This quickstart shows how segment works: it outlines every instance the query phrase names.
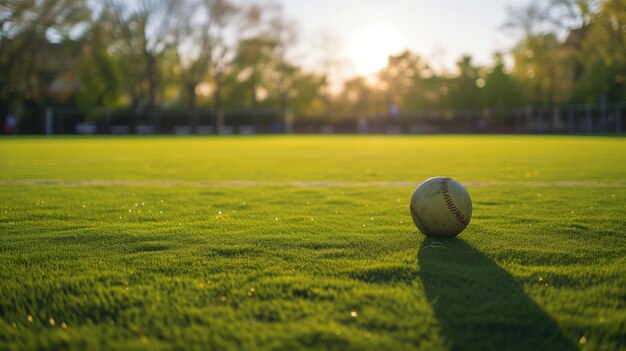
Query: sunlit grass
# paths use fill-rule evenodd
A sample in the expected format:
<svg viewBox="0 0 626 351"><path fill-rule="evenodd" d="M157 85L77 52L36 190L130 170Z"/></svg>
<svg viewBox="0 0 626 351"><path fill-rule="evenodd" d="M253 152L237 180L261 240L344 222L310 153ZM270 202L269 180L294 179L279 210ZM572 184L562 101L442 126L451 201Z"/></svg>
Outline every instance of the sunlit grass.
<svg viewBox="0 0 626 351"><path fill-rule="evenodd" d="M624 140L612 138L506 137L361 138L357 137L209 138L0 139L0 287L0 344L7 348L94 348L317 349L575 349L617 349L626 342L626 269ZM402 182L418 182L431 175L448 175L477 186L468 187L474 202L474 218L459 238L432 246L414 227L407 207L413 187ZM71 180L143 180L123 185L76 183ZM216 180L273 181L242 186L216 186ZM18 182L22 180L58 180L54 183ZM342 181L335 185L308 183L314 181ZM280 183L295 180L306 182L298 185ZM162 180L189 181L178 185Z"/></svg>

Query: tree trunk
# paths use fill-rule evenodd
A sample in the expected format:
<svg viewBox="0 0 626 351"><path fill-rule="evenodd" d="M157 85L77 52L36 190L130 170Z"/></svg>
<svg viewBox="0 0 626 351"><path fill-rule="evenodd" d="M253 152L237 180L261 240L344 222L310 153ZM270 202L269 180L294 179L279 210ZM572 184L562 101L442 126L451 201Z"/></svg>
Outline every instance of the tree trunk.
<svg viewBox="0 0 626 351"><path fill-rule="evenodd" d="M284 125L284 132L289 135L292 131L292 121L293 123L291 116L288 106L288 101L287 96L288 92L283 92L281 93L280 94L280 109L282 113L283 117Z"/></svg>
<svg viewBox="0 0 626 351"><path fill-rule="evenodd" d="M188 106L189 110L189 123L191 130L191 134L196 134L198 125L198 116L196 108L196 92L195 94L196 87L196 83L188 83L187 87L189 96L189 102Z"/></svg>
<svg viewBox="0 0 626 351"><path fill-rule="evenodd" d="M140 105L140 100L136 92L133 92L132 101L132 111L130 123L131 124L130 129L131 129L130 133L137 133L138 117Z"/></svg>
<svg viewBox="0 0 626 351"><path fill-rule="evenodd" d="M158 128L158 124L156 106L156 98L158 87L158 81L156 69L156 58L152 55L148 54L147 59L148 67L147 65L148 91L148 102L147 106L148 112L148 116L154 132L157 132Z"/></svg>
<svg viewBox="0 0 626 351"><path fill-rule="evenodd" d="M215 133L219 135L222 131L224 126L224 114L222 109L222 105L221 94L222 86L221 75L217 75L215 82L216 86L215 85L214 99L215 123Z"/></svg>

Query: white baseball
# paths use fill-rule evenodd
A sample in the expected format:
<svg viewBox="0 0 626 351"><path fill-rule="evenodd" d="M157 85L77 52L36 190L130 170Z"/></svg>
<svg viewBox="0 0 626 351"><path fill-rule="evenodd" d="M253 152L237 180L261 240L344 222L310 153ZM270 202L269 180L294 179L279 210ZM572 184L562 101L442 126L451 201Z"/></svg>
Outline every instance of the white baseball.
<svg viewBox="0 0 626 351"><path fill-rule="evenodd" d="M470 221L472 213L472 204L471 199L466 189L459 183L450 178L440 177L434 177L424 181L415 190L411 199L410 210L413 220L418 229L424 234L429 236L452 237L457 236L466 228Z"/></svg>

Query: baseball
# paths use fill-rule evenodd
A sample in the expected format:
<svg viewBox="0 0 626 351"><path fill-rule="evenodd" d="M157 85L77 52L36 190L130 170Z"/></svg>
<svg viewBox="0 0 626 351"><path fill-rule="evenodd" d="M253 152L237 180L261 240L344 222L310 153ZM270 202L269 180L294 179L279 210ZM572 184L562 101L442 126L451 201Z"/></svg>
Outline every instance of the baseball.
<svg viewBox="0 0 626 351"><path fill-rule="evenodd" d="M470 222L472 211L472 203L470 197L464 186L450 178L440 177L434 177L426 180L419 185L414 192L411 199L410 210L413 220L418 229L424 234L429 236L450 237L454 237L461 233L467 226Z"/></svg>

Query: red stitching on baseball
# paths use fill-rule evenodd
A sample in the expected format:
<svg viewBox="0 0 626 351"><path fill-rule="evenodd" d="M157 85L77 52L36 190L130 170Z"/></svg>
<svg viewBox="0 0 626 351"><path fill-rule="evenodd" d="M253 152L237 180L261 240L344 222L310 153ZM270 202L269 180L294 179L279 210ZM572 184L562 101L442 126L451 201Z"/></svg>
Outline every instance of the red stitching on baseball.
<svg viewBox="0 0 626 351"><path fill-rule="evenodd" d="M464 216L454 203L449 192L448 185L450 178L444 178L440 185L440 189L446 205L449 210L458 221L462 224L466 226L469 224L469 220Z"/></svg>
<svg viewBox="0 0 626 351"><path fill-rule="evenodd" d="M419 214L412 204L410 206L410 211L412 215L414 220L418 222L423 228L419 229L424 229L425 234L432 235L434 235L433 232L425 222L421 216Z"/></svg>

